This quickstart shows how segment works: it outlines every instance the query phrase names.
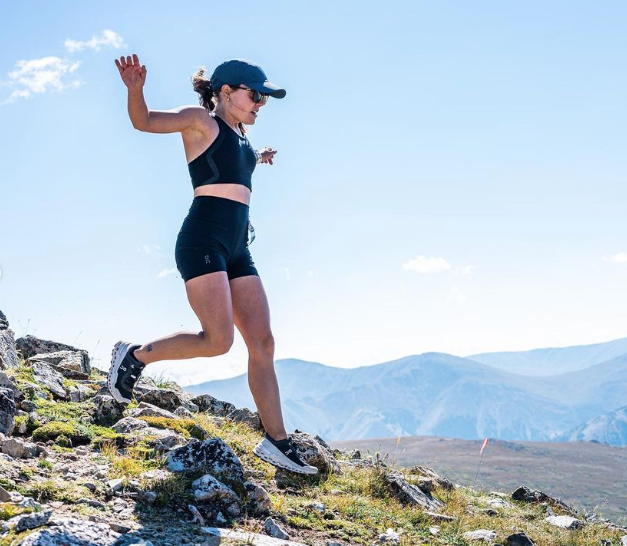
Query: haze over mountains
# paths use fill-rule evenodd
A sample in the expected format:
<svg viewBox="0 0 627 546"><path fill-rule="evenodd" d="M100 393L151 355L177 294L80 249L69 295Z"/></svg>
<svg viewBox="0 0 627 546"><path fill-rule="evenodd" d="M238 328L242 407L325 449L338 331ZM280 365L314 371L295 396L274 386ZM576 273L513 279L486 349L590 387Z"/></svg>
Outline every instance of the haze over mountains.
<svg viewBox="0 0 627 546"><path fill-rule="evenodd" d="M381 364L350 369L328 367L321 364L293 359L277 360L275 366L280 387L286 425L290 428L299 428L332 440L433 435L469 439L495 438L503 440L543 441L581 439L602 441L617 445L627 445L627 421L623 410L627 403L627 338L604 343L578 347L538 349L534 351L484 354L463 358L441 353L414 355ZM185 387L188 392L207 393L240 406L256 408L248 387L247 375ZM546 370L558 372L549 376Z"/></svg>

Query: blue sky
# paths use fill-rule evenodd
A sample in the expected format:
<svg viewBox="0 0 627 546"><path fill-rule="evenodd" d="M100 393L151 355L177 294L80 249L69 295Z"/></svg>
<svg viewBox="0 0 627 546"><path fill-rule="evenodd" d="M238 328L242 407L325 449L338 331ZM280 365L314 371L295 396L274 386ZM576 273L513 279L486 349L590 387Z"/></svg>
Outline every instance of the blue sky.
<svg viewBox="0 0 627 546"><path fill-rule="evenodd" d="M262 65L270 80L287 89L285 100L271 99L248 134L253 146L278 149L274 165L259 165L254 173L251 215L258 236L250 248L269 298L277 359L293 357L341 367L368 365L430 350L457 354L593 343L627 336L626 160L625 4L621 2L460 1L442 2L241 2L234 4L127 2L0 3L0 303L17 336L31 334L87 348L97 366L106 370L112 345L121 338L142 344L177 331L200 329L174 262L174 242L193 197L180 134L144 134L132 128L126 111L126 91L113 60L135 52L147 67L146 98L149 109L164 110L198 102L189 79L199 65L212 69L227 58L245 57ZM238 333L231 353L218 357L151 364L151 375L163 374L186 384L245 373L248 353Z"/></svg>

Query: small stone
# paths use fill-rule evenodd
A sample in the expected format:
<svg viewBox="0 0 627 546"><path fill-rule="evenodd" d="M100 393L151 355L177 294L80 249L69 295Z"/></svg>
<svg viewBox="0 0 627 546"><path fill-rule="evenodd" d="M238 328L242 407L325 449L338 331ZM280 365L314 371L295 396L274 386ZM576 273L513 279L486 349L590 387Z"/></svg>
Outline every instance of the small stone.
<svg viewBox="0 0 627 546"><path fill-rule="evenodd" d="M289 540L289 536L270 516L264 521L264 530L269 536L285 540Z"/></svg>
<svg viewBox="0 0 627 546"><path fill-rule="evenodd" d="M523 533L517 533L511 535L507 537L506 542L506 546L535 546L535 543L528 537Z"/></svg>
<svg viewBox="0 0 627 546"><path fill-rule="evenodd" d="M488 542L492 541L497 538L497 533L492 530L478 529L480 530L471 531L463 533L463 538L470 540L484 541Z"/></svg>
<svg viewBox="0 0 627 546"><path fill-rule="evenodd" d="M112 491L116 491L120 489L121 488L124 481L124 478L116 478L118 479L109 480L107 484L110 490Z"/></svg>
<svg viewBox="0 0 627 546"><path fill-rule="evenodd" d="M379 535L378 539L380 544L399 544L400 540L400 535L392 529L388 528L384 534Z"/></svg>
<svg viewBox="0 0 627 546"><path fill-rule="evenodd" d="M560 516L554 515L550 515L545 520L550 524L562 528L569 530L577 529L583 526L585 523L573 517L564 515Z"/></svg>

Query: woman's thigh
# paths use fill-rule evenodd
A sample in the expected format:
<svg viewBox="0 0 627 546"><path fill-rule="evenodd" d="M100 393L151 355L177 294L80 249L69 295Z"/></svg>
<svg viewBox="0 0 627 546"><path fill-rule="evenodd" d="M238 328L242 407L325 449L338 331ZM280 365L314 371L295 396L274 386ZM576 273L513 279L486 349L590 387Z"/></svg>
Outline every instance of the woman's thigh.
<svg viewBox="0 0 627 546"><path fill-rule="evenodd" d="M198 317L205 335L212 341L218 341L230 345L233 341L234 332L233 327L233 310L230 285L225 271L217 271L192 278L185 283L188 300L192 308Z"/></svg>
<svg viewBox="0 0 627 546"><path fill-rule="evenodd" d="M268 300L260 277L256 275L249 275L235 278L230 281L234 322L241 334L247 346L249 351L269 349L268 345L274 344L270 324L270 314Z"/></svg>

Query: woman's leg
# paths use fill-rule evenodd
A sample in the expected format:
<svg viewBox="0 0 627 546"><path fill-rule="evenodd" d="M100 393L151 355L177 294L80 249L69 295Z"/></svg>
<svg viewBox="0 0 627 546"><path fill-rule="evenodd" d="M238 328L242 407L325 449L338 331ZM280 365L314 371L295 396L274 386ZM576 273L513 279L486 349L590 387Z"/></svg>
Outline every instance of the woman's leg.
<svg viewBox="0 0 627 546"><path fill-rule="evenodd" d="M162 360L173 360L215 356L227 353L232 345L234 336L233 325L233 312L229 282L225 270L199 276L188 280L185 284L188 299L191 306L198 317L202 328L201 332L178 332L143 345L134 351L134 355L137 359L146 364Z"/></svg>
<svg viewBox="0 0 627 546"><path fill-rule="evenodd" d="M269 307L267 299L260 277L255 275L249 275L230 279L234 322L241 334L249 350L248 373L249 385L265 430L274 440L280 440L288 437L283 422L278 384L274 368L274 339L271 331Z"/></svg>

